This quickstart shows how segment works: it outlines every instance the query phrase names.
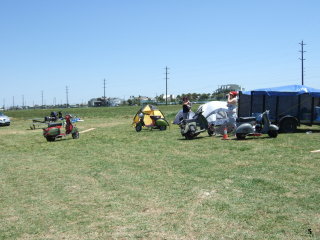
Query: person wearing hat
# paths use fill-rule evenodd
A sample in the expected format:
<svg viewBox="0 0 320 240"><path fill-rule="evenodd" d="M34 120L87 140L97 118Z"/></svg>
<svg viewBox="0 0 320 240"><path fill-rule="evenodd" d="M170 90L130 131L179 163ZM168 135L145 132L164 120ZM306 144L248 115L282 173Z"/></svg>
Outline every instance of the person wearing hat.
<svg viewBox="0 0 320 240"><path fill-rule="evenodd" d="M227 96L227 104L228 110L227 115L229 119L230 124L233 125L235 132L237 125L236 127L237 111L237 97L238 93L235 91L231 91Z"/></svg>

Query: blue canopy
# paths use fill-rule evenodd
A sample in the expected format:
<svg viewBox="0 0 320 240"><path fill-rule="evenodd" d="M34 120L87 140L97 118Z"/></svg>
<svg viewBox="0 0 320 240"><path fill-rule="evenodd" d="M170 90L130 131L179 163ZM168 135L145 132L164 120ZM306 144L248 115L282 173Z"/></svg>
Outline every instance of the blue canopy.
<svg viewBox="0 0 320 240"><path fill-rule="evenodd" d="M271 88L265 88L248 91L243 91L242 94L247 95L258 95L277 96L295 96L303 94L309 94L314 97L320 97L320 89L317 89L313 88L303 85L288 85L286 86L277 87Z"/></svg>

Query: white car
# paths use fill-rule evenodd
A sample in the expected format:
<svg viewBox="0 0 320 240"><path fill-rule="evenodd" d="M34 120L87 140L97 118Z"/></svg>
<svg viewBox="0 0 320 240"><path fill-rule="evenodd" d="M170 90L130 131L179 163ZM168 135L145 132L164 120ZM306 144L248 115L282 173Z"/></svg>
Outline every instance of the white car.
<svg viewBox="0 0 320 240"><path fill-rule="evenodd" d="M11 122L10 123L10 118L2 113L1 111L0 113L0 126L9 126Z"/></svg>

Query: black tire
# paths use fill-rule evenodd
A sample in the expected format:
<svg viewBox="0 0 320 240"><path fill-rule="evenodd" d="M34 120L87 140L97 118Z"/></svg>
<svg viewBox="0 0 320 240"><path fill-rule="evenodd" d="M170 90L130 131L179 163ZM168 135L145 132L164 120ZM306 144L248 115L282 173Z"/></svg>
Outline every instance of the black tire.
<svg viewBox="0 0 320 240"><path fill-rule="evenodd" d="M195 136L191 134L189 132L185 135L185 139L190 140L194 139Z"/></svg>
<svg viewBox="0 0 320 240"><path fill-rule="evenodd" d="M268 136L271 138L276 138L278 134L278 131L274 130L270 130L269 132L268 130Z"/></svg>
<svg viewBox="0 0 320 240"><path fill-rule="evenodd" d="M80 134L79 133L77 130L76 132L72 133L72 138L74 139L78 139Z"/></svg>
<svg viewBox="0 0 320 240"><path fill-rule="evenodd" d="M284 119L280 122L279 131L279 132L284 133L292 133L296 132L298 123L297 122L294 118L291 118L289 117Z"/></svg>
<svg viewBox="0 0 320 240"><path fill-rule="evenodd" d="M142 130L142 126L139 124L138 126L137 124L135 128L137 132L140 132Z"/></svg>
<svg viewBox="0 0 320 240"><path fill-rule="evenodd" d="M207 130L208 135L211 136L215 135L215 130L213 125L209 125L208 129Z"/></svg>
<svg viewBox="0 0 320 240"><path fill-rule="evenodd" d="M211 136L215 135L214 131L213 131L209 129L208 128L207 132L209 136Z"/></svg>
<svg viewBox="0 0 320 240"><path fill-rule="evenodd" d="M50 142L54 142L55 140L55 138L53 137L46 137L47 141Z"/></svg>
<svg viewBox="0 0 320 240"><path fill-rule="evenodd" d="M236 136L238 140L244 140L246 138L246 134L240 133L236 133Z"/></svg>
<svg viewBox="0 0 320 240"><path fill-rule="evenodd" d="M167 127L165 126L159 126L160 131L165 131Z"/></svg>
<svg viewBox="0 0 320 240"><path fill-rule="evenodd" d="M196 136L195 131L196 133L196 127L193 125L192 124L189 128L189 130L185 136L186 139L190 140L195 138Z"/></svg>

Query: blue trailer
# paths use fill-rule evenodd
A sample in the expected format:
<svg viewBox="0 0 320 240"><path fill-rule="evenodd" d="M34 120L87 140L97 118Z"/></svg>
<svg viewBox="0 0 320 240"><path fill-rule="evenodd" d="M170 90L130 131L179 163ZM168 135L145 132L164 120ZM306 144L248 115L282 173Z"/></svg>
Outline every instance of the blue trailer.
<svg viewBox="0 0 320 240"><path fill-rule="evenodd" d="M238 116L241 117L253 116L266 110L270 110L270 118L271 122L278 125L280 132L285 133L295 132L301 124L312 126L314 124L320 124L320 90L303 85L289 85L280 87L259 89L248 91L239 91L238 110Z"/></svg>

